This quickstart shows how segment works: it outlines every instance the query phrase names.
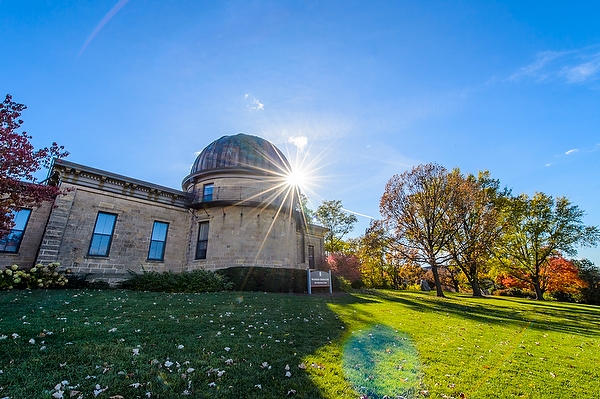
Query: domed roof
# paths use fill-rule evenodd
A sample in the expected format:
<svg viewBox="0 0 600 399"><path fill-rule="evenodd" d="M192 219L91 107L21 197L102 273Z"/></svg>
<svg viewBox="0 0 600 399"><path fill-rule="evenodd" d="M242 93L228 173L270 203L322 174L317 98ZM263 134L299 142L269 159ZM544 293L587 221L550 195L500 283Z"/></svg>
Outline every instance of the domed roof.
<svg viewBox="0 0 600 399"><path fill-rule="evenodd" d="M198 173L217 169L234 168L240 168L252 170L260 174L274 172L278 174L285 173L291 170L289 163L281 151L270 142L259 137L241 133L236 135L221 137L210 144L199 154L194 163L191 170L190 175L194 175Z"/></svg>

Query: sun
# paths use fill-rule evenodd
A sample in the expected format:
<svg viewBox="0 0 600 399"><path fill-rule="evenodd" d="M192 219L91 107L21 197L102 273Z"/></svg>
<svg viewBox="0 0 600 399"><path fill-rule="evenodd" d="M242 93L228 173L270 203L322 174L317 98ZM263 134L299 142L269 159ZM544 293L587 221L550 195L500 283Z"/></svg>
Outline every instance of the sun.
<svg viewBox="0 0 600 399"><path fill-rule="evenodd" d="M306 177L304 173L303 173L299 170L294 170L289 172L286 176L286 183L290 186L302 187L306 180Z"/></svg>

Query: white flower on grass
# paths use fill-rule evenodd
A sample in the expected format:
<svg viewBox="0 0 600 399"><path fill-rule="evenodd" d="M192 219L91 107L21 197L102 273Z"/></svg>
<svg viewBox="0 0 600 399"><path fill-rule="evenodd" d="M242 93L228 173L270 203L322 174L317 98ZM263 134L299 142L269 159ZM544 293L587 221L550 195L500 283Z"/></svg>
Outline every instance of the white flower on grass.
<svg viewBox="0 0 600 399"><path fill-rule="evenodd" d="M184 345L181 345L181 344L177 346L177 349L181 349L179 350L184 349Z"/></svg>
<svg viewBox="0 0 600 399"><path fill-rule="evenodd" d="M100 388L102 387L98 384L96 384L95 389L93 392L94 396L96 397L108 389L108 386L104 387L106 388Z"/></svg>

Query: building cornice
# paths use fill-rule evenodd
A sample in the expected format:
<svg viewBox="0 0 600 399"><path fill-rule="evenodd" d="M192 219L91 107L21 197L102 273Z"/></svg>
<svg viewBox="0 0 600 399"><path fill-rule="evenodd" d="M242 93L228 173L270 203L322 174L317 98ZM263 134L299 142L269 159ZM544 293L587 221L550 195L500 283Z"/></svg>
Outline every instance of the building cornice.
<svg viewBox="0 0 600 399"><path fill-rule="evenodd" d="M83 165L61 159L53 161L52 174L58 172L61 183L66 183L121 195L184 208L189 201L188 196L182 191L147 182Z"/></svg>

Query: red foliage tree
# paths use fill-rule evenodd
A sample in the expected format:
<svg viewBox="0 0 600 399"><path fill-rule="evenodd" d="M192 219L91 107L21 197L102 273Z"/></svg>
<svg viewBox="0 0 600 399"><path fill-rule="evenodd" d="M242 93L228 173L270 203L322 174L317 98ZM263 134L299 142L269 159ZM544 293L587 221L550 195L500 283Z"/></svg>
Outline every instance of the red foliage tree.
<svg viewBox="0 0 600 399"><path fill-rule="evenodd" d="M360 280L361 276L360 271L360 264L359 260L356 256L343 254L333 253L335 254L330 254L327 258L327 262L333 274L343 277L347 279L351 282L355 281Z"/></svg>
<svg viewBox="0 0 600 399"><path fill-rule="evenodd" d="M38 184L33 174L44 167L48 168L54 158L61 158L68 155L63 146L58 146L56 142L49 146L36 151L30 141L31 137L25 132L17 132L23 122L20 118L22 111L26 109L25 105L13 102L11 95L6 95L5 100L0 105L0 237L7 233L13 225L13 215L11 211L16 211L25 206L38 206L45 201L52 200L61 192L57 186Z"/></svg>
<svg viewBox="0 0 600 399"><path fill-rule="evenodd" d="M575 294L587 287L587 283L580 278L579 274L579 270L573 262L564 258L560 254L549 258L547 262L542 266L540 273L540 287L543 292L549 292L554 293L559 292L567 294ZM508 275L501 275L498 279L499 283L506 287L515 287L525 289L533 289L533 285L527 281L529 276L519 276L520 278Z"/></svg>
<svg viewBox="0 0 600 399"><path fill-rule="evenodd" d="M579 270L573 262L560 256L556 256L549 259L545 272L547 276L546 292L561 292L571 294L577 293L587 287L587 283L579 277Z"/></svg>

